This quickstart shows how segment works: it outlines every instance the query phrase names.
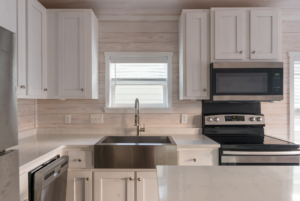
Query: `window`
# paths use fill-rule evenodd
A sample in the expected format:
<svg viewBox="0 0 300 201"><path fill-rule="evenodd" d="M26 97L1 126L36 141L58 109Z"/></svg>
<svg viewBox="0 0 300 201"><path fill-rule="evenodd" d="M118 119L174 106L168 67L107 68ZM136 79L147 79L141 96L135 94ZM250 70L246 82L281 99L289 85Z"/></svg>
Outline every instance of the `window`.
<svg viewBox="0 0 300 201"><path fill-rule="evenodd" d="M172 53L155 52L157 53L150 52L148 53L120 53L116 52L114 53L105 53L106 58L106 112L110 110L107 109L134 108L135 99L139 97L140 108L157 108L155 109L171 108L172 100L172 62Z"/></svg>

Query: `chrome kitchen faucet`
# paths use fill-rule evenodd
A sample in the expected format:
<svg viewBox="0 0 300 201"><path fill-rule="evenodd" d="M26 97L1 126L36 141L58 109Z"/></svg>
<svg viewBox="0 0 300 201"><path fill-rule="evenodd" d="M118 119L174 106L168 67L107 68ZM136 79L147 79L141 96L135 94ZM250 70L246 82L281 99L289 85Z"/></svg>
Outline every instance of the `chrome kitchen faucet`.
<svg viewBox="0 0 300 201"><path fill-rule="evenodd" d="M144 128L140 128L139 115L139 100L140 99L136 98L135 103L135 122L134 126L137 126L137 136L140 136L140 132L145 132L145 125Z"/></svg>

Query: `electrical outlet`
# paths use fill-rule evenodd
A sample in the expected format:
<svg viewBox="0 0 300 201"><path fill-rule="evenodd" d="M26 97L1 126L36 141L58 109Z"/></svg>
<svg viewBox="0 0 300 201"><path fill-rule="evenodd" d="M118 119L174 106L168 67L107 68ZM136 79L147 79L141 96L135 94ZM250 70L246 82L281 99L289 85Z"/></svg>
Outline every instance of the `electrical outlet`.
<svg viewBox="0 0 300 201"><path fill-rule="evenodd" d="M181 114L181 123L187 123L187 114Z"/></svg>
<svg viewBox="0 0 300 201"><path fill-rule="evenodd" d="M66 123L71 123L71 115L69 114L70 115L65 115L65 123L68 124Z"/></svg>
<svg viewBox="0 0 300 201"><path fill-rule="evenodd" d="M90 121L91 125L93 123L103 123L103 115L101 114L90 114Z"/></svg>

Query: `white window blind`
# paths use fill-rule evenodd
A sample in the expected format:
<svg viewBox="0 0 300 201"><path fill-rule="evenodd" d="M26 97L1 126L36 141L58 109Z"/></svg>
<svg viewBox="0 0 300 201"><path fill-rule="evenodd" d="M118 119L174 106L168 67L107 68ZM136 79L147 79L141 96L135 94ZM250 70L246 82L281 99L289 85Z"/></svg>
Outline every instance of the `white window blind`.
<svg viewBox="0 0 300 201"><path fill-rule="evenodd" d="M139 98L141 106L167 107L167 96L168 74L168 67L166 61L162 60L163 57L159 57L156 59L146 60L150 63L126 63L124 58L114 58L112 61L121 63L115 63L111 62L110 67L110 75L111 90L112 106L115 107L133 106L136 98ZM127 61L133 62L136 59L130 58ZM154 63L159 61L163 63Z"/></svg>
<svg viewBox="0 0 300 201"><path fill-rule="evenodd" d="M296 110L300 110L300 61L295 61L294 64L294 107Z"/></svg>

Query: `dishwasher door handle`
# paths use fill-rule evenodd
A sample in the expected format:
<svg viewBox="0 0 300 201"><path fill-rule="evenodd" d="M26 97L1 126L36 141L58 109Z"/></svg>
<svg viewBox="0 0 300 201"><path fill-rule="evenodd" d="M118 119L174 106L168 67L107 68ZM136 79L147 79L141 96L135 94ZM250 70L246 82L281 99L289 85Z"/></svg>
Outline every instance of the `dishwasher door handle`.
<svg viewBox="0 0 300 201"><path fill-rule="evenodd" d="M272 155L276 156L283 155L300 155L300 151L272 151L268 152L264 151L222 151L222 154L225 155L267 155L265 156Z"/></svg>

